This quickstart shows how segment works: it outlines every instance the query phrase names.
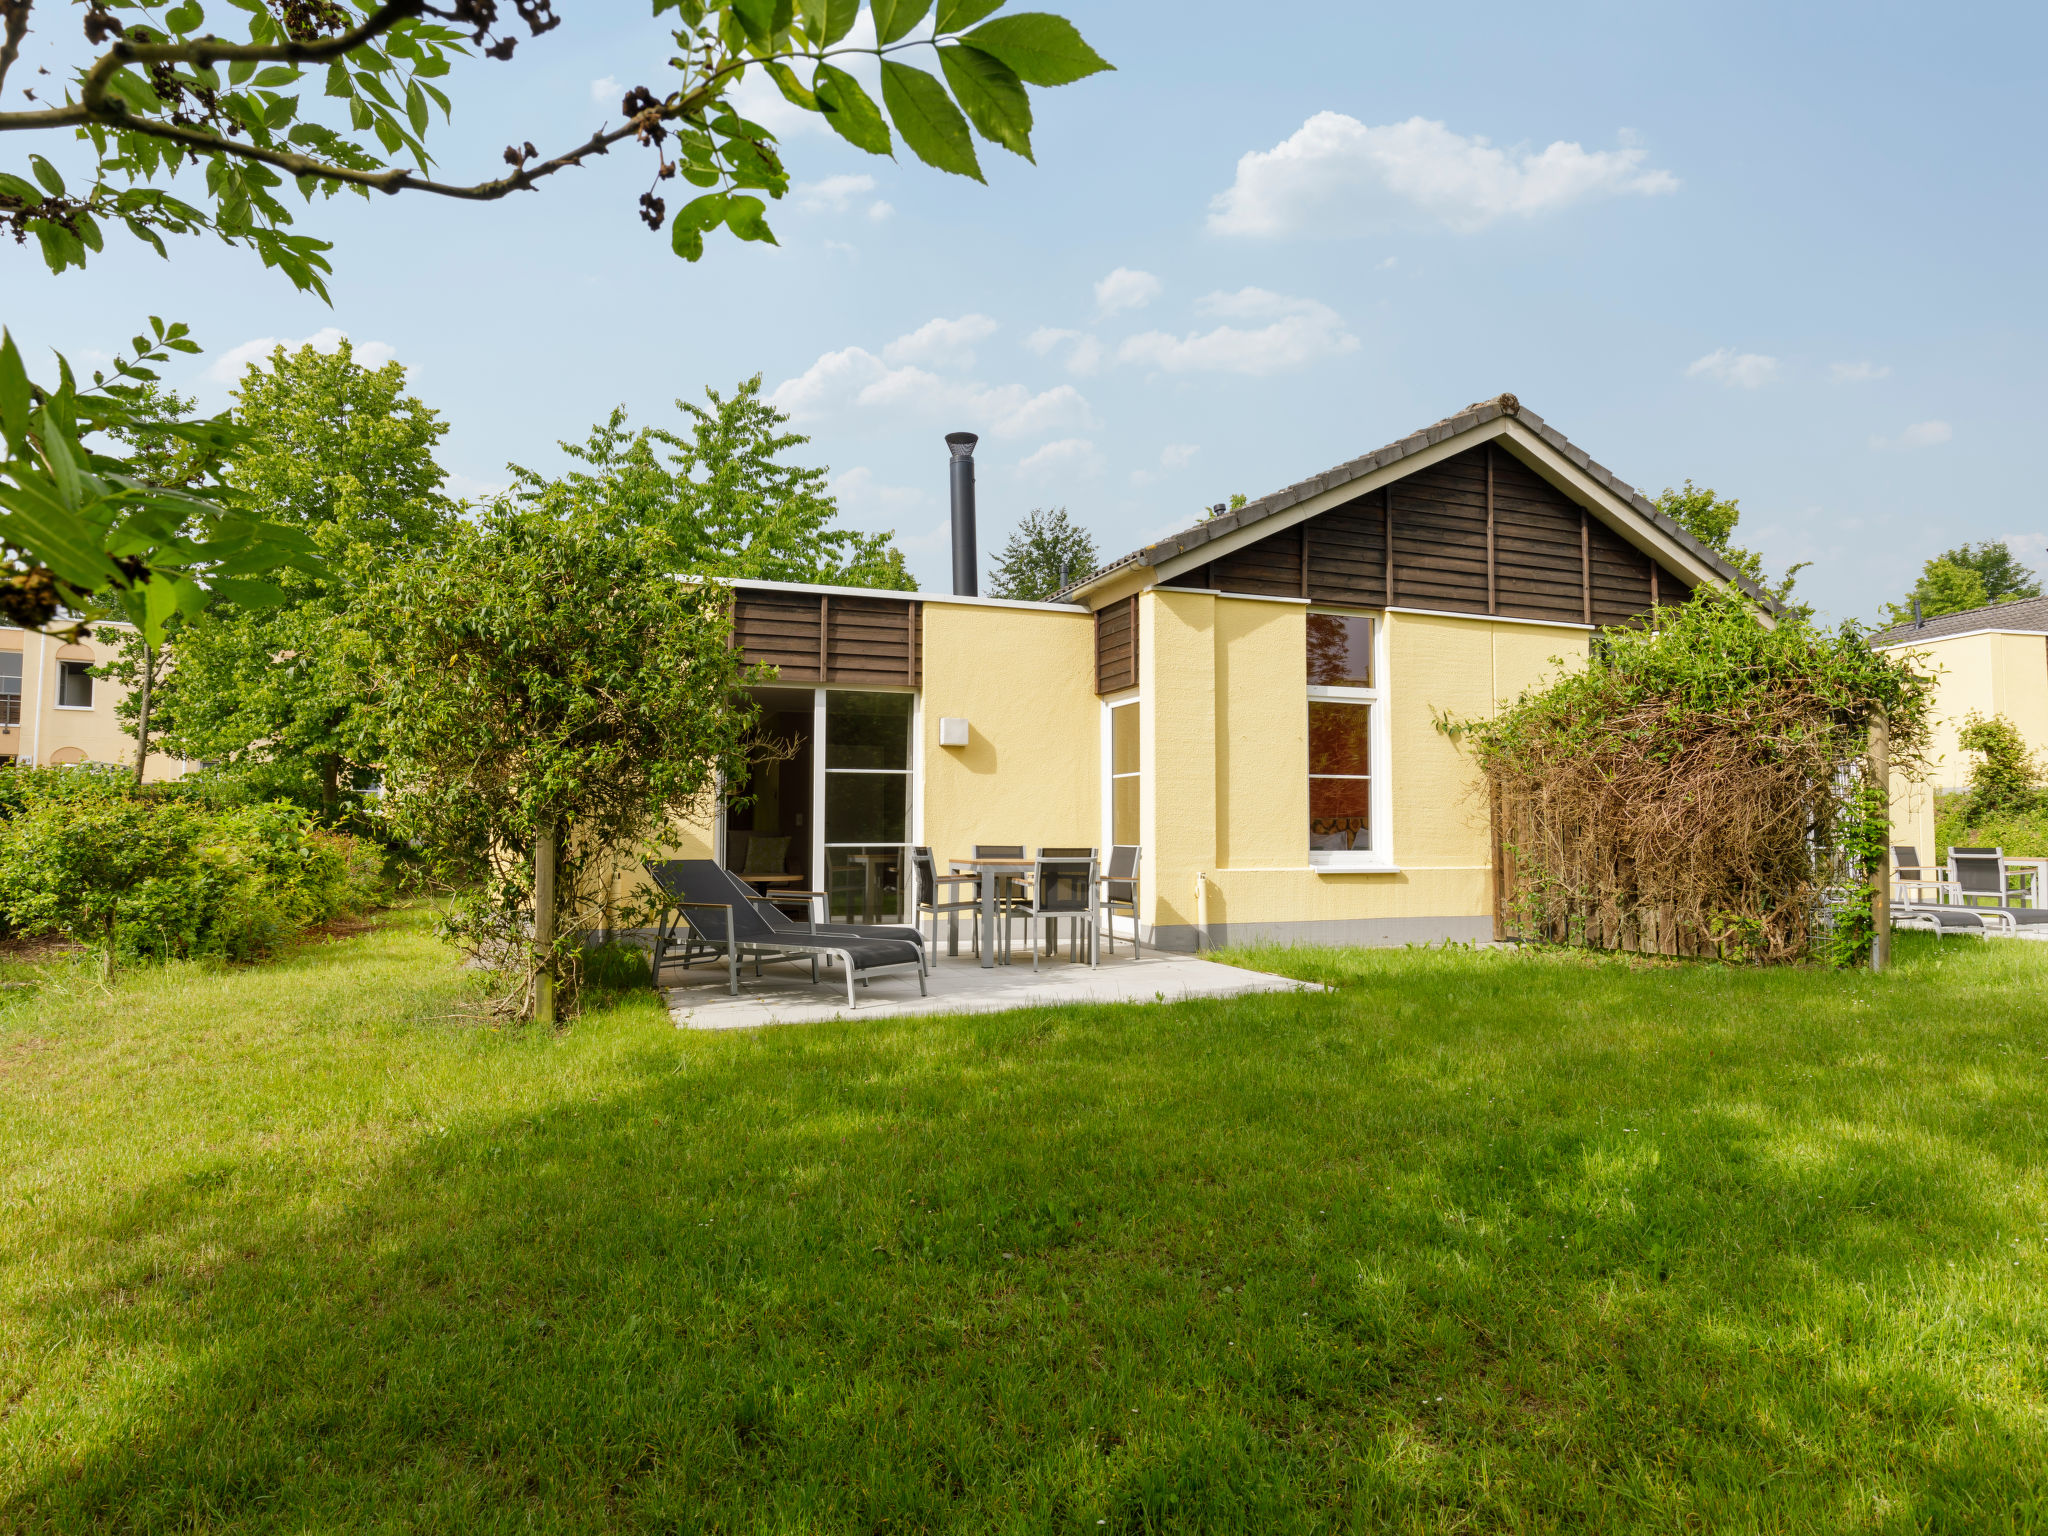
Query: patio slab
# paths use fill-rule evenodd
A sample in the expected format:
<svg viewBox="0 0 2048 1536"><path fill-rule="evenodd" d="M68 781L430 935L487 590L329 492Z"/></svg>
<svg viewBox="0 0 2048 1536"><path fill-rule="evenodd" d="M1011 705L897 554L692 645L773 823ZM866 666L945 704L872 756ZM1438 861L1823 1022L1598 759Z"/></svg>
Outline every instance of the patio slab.
<svg viewBox="0 0 2048 1536"><path fill-rule="evenodd" d="M734 1029L835 1020L994 1012L1030 1007L1108 1003L1154 1003L1270 992L1323 990L1319 985L1178 954L1147 955L1137 960L1125 953L1096 966L1048 960L1036 974L1027 962L983 969L971 955L936 959L928 980L929 996L918 996L915 977L893 972L858 988L855 1007L847 1009L843 980L836 971L812 985L807 964L769 964L757 980L748 968L739 998L729 996L724 968L703 966L686 973L690 980L665 988L671 1016L680 1029Z"/></svg>

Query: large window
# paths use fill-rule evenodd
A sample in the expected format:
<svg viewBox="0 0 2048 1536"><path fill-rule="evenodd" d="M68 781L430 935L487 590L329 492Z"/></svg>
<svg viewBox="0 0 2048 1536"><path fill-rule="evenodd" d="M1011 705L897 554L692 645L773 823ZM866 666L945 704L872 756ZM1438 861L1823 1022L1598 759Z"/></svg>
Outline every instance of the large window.
<svg viewBox="0 0 2048 1536"><path fill-rule="evenodd" d="M1108 709L1109 730L1108 795L1110 811L1110 842L1115 845L1137 845L1140 841L1140 806L1139 703L1132 700L1113 705Z"/></svg>
<svg viewBox="0 0 2048 1536"><path fill-rule="evenodd" d="M831 915L836 919L874 922L903 916L912 765L911 747L914 700L911 694L826 690L824 709L824 842Z"/></svg>
<svg viewBox="0 0 2048 1536"><path fill-rule="evenodd" d="M1330 867L1374 867L1387 863L1384 834L1375 825L1380 786L1376 777L1384 739L1378 676L1378 624L1370 615L1310 611L1307 624L1309 848L1311 864Z"/></svg>
<svg viewBox="0 0 2048 1536"><path fill-rule="evenodd" d="M21 718L23 671L23 657L20 651L0 651L0 725L19 725Z"/></svg>
<svg viewBox="0 0 2048 1536"><path fill-rule="evenodd" d="M84 661L59 661L57 705L63 708L90 709L93 705L94 681L90 671L93 663Z"/></svg>

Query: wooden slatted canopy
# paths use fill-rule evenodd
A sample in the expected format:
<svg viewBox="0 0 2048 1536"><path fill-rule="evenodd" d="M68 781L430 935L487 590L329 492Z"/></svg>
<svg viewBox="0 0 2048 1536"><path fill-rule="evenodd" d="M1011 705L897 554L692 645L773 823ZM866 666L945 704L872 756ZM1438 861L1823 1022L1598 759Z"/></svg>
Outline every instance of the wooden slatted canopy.
<svg viewBox="0 0 2048 1536"><path fill-rule="evenodd" d="M1511 454L1490 443L1468 449L1171 578L1163 584L1266 596L1289 596L1348 606L1399 607L1571 623L1618 625L1639 619L1656 606L1684 601L1691 588L1686 579L1647 556Z"/></svg>
<svg viewBox="0 0 2048 1536"><path fill-rule="evenodd" d="M852 596L843 593L752 588L739 583L734 590L734 642L748 662L777 668L779 681L853 685L920 686L922 664L922 602L909 598Z"/></svg>
<svg viewBox="0 0 2048 1536"><path fill-rule="evenodd" d="M1106 605L1094 613L1095 639L1096 693L1105 695L1138 686L1138 634L1137 599L1135 595Z"/></svg>

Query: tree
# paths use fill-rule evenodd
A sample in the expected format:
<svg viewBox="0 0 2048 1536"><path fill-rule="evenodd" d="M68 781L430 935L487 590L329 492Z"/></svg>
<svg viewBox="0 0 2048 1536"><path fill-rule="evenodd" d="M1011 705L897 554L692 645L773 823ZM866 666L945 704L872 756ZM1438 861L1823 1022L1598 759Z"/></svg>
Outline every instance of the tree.
<svg viewBox="0 0 2048 1536"><path fill-rule="evenodd" d="M1895 625L1913 622L1915 599L1924 618L2043 596L2041 580L2013 554L2004 540L1961 545L1929 560L1911 592L1903 602L1889 605L1890 623Z"/></svg>
<svg viewBox="0 0 2048 1536"><path fill-rule="evenodd" d="M892 129L921 161L981 181L973 134L1029 159L1032 110L1026 86L1060 86L1109 68L1065 19L1035 12L992 16L1004 0L892 0L651 0L653 13L674 39L665 65L678 73L666 95L638 84L623 94L619 121L547 157L515 132L503 175L465 183L436 180L428 144L436 108L446 122L454 104L437 82L469 51L509 61L518 41L495 0L295 0L276 9L252 0L214 11L216 23L235 17L237 36L212 35L199 0L160 7L143 0L89 0L83 29L96 54L78 67L61 102L0 114L0 129L29 144L85 139L94 154L90 185L74 193L47 157L28 152L19 174L0 173L0 231L35 237L51 270L85 265L113 227L165 254L163 236L206 233L249 248L301 288L326 296L327 242L293 232L284 186L291 181L303 197L414 193L487 203L534 187L631 139L653 158L638 215L651 230L668 223L675 254L694 261L720 226L741 239L772 242L764 201L782 198L790 181L772 133L736 113L729 96L751 70L763 72L789 101L870 154L893 154ZM28 35L34 0L0 0L0 87ZM516 0L516 13L534 38L559 25L551 0ZM879 61L880 105L842 65L859 55ZM700 192L669 219L660 184L678 176ZM204 189L194 204L171 194L178 172L189 166ZM902 55L931 49L939 75L903 63ZM864 8L874 23L873 43L848 41ZM913 36L930 15L934 31Z"/></svg>
<svg viewBox="0 0 2048 1536"><path fill-rule="evenodd" d="M623 406L592 429L584 445L559 444L570 457L586 467L552 480L512 464L518 502L557 517L579 517L614 530L657 529L666 535L678 573L911 590L916 587L888 533L871 534L835 525L839 510L827 487L826 470L783 462L781 457L810 439L781 429L789 417L761 399L758 373L727 396L707 387L708 407L679 399L676 404L689 420L689 438L652 426L628 433Z"/></svg>
<svg viewBox="0 0 2048 1536"><path fill-rule="evenodd" d="M1790 597L1799 572L1810 562L1800 562L1788 567L1782 579L1774 583L1767 578L1761 554L1732 544L1732 537L1741 514L1736 498L1720 498L1711 487L1696 487L1688 477L1680 490L1667 487L1654 501L1657 509L1719 555L1740 574L1792 612ZM1811 608L1800 607L1796 611L1810 616Z"/></svg>
<svg viewBox="0 0 2048 1536"><path fill-rule="evenodd" d="M2013 721L2001 715L1984 716L1973 710L1966 718L1958 735L1959 747L1976 755L1970 771L1969 805L1964 819L1974 821L2009 813L2024 813L2034 809L2041 799L2041 769Z"/></svg>
<svg viewBox="0 0 2048 1536"><path fill-rule="evenodd" d="M1000 552L992 575L990 595L1002 598L1043 601L1050 599L1072 582L1092 573L1098 562L1096 545L1087 530L1070 520L1064 507L1048 510L1034 509L1025 516Z"/></svg>
<svg viewBox="0 0 2048 1536"><path fill-rule="evenodd" d="M317 573L287 572L280 579L283 602L260 608L229 602L181 622L170 639L168 669L148 695L139 686L149 654L143 636L130 642L116 670L135 689L121 707L131 730L140 734L145 697L166 749L261 781L264 791L318 806L330 821L340 811L345 791L365 780L377 755L344 622L353 593L381 566L438 543L454 515L433 450L448 429L436 412L405 391L406 374L395 360L372 370L357 362L345 339L336 353L276 348L265 366L251 363L237 389L234 416L244 444L227 477L238 494L276 524L303 530L322 556Z"/></svg>
<svg viewBox="0 0 2048 1536"><path fill-rule="evenodd" d="M707 811L722 778L743 777L752 712L740 687L748 672L731 643L726 591L715 583L676 581L674 554L661 533L559 518L503 500L451 530L446 546L406 560L359 596L352 615L368 639L367 684L386 744L386 800L398 831L421 846L444 874L477 890L458 904L454 930L480 952L520 966L519 1012L549 1023L573 992L580 933L597 906L604 876L616 854L648 844L675 819Z"/></svg>
<svg viewBox="0 0 2048 1536"><path fill-rule="evenodd" d="M275 590L250 578L306 561L315 548L303 535L249 517L222 478L224 465L242 440L226 417L189 418L190 403L161 389L155 367L175 353L197 353L185 327L151 317L149 333L132 338L133 357L117 357L83 389L61 355L55 387L32 382L10 334L0 330L0 617L24 629L81 632L93 617L124 617L155 643L172 615L196 613L216 594L252 604L276 600Z"/></svg>

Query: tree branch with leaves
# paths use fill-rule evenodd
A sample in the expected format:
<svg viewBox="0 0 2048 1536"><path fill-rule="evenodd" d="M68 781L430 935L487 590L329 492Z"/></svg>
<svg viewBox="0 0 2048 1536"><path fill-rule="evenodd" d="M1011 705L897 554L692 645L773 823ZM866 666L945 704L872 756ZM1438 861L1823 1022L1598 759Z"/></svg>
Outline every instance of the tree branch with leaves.
<svg viewBox="0 0 2048 1536"><path fill-rule="evenodd" d="M786 194L790 179L772 132L736 112L731 93L757 69L789 100L868 153L892 156L897 135L920 161L982 181L974 135L1030 160L1033 115L1027 87L1059 87L1111 68L1064 18L1044 13L996 14L1004 0L869 0L651 0L654 16L673 18L668 90L635 85L622 96L619 120L548 156L523 137L503 151L508 173L464 182L436 179L428 143L437 109L445 124L454 104L439 82L468 54L509 62L521 35L539 38L561 23L551 0L513 0L518 23L509 25L496 0L395 0L375 7L332 0L226 0L244 18L236 38L211 33L201 1L86 0L84 34L99 52L68 82L63 103L0 113L0 134L77 136L93 146L92 184L75 193L46 155L28 152L21 174L0 170L0 229L36 239L52 271L85 266L113 225L165 255L163 236L215 232L325 299L329 242L294 232L284 184L292 181L303 198L416 192L468 201L497 201L631 141L654 158L638 214L652 230L668 225L675 254L696 261L714 230L773 244L765 206ZM1 0L0 86L28 31L33 0ZM879 61L880 105L843 65L861 55ZM200 172L206 193L195 203L166 189L187 166ZM670 218L661 184L678 178L699 191ZM873 44L848 41L864 8L874 23ZM927 52L937 74L904 61Z"/></svg>

